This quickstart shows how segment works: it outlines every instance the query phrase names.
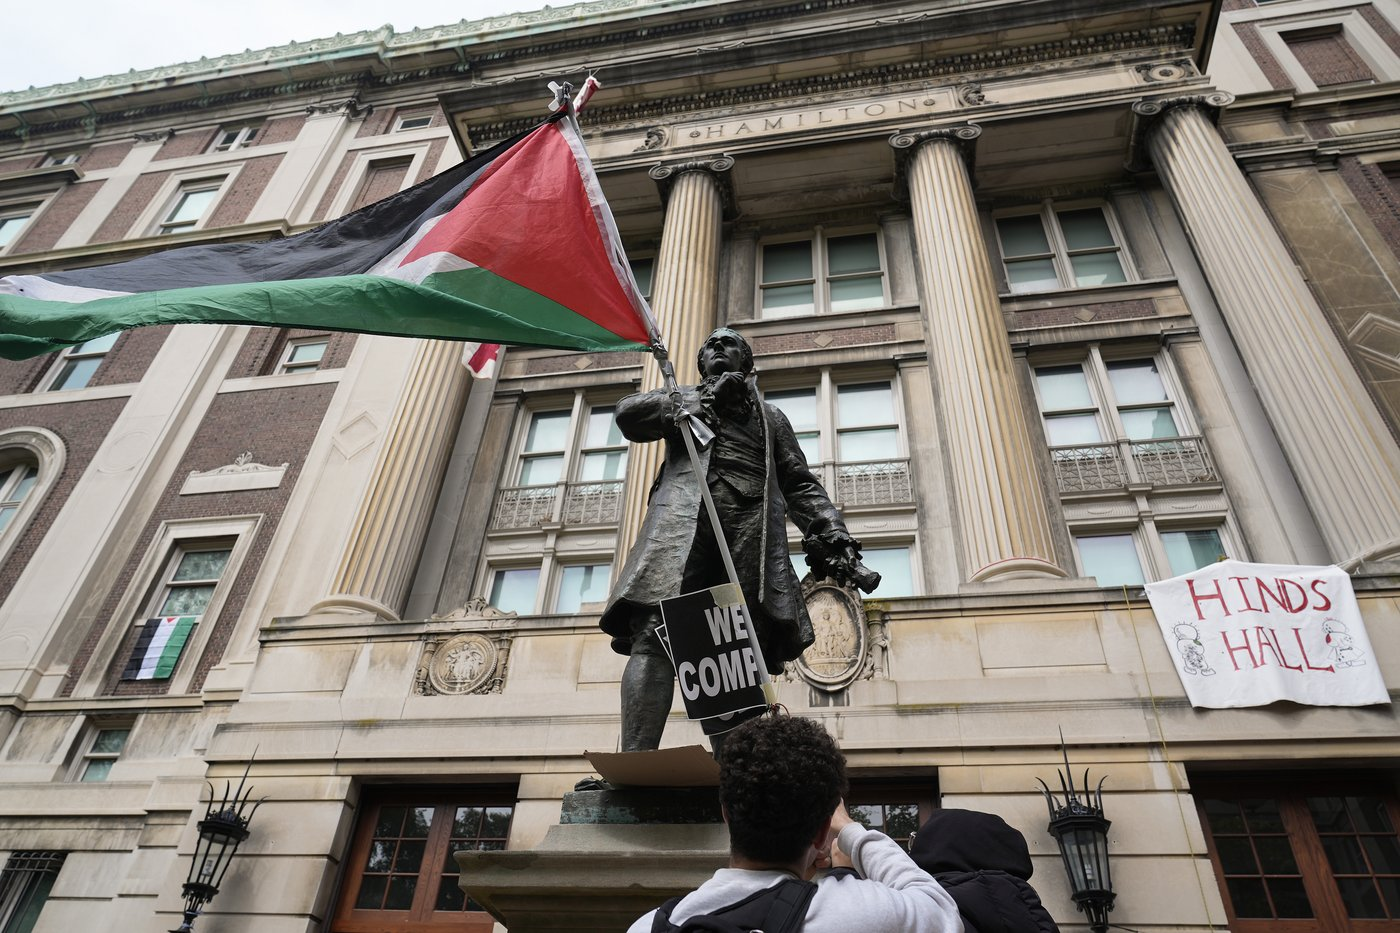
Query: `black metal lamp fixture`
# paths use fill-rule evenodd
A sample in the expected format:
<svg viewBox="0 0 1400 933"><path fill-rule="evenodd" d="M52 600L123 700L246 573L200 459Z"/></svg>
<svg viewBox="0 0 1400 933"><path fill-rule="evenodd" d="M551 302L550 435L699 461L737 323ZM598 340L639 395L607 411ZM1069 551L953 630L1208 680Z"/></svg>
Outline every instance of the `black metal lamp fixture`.
<svg viewBox="0 0 1400 933"><path fill-rule="evenodd" d="M222 798L216 802L210 784L210 799L205 818L198 823L198 841L187 880L182 889L185 900L183 924L169 933L192 933L192 923L202 912L203 906L217 894L223 879L240 844L249 837L248 824L262 800L255 802L248 808L252 788L243 791L251 760L237 789L230 797L228 781Z"/></svg>
<svg viewBox="0 0 1400 933"><path fill-rule="evenodd" d="M1101 778L1097 787L1091 794L1088 782L1088 769L1084 773L1082 801L1076 791L1062 737L1065 765L1064 771L1059 773L1063 803L1038 777L1050 816L1048 830L1057 840L1071 887L1072 899L1079 910L1086 915L1093 933L1106 933L1109 927L1107 915L1114 907L1115 894L1112 888L1107 835L1111 822L1104 817L1101 791L1105 778Z"/></svg>

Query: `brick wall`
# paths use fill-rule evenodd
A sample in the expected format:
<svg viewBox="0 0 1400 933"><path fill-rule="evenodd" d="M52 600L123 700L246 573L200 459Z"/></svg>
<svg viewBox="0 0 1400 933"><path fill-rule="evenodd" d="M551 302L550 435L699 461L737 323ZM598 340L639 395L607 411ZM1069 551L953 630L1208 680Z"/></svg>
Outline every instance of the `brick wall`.
<svg viewBox="0 0 1400 933"><path fill-rule="evenodd" d="M43 153L36 153L28 156L0 160L0 175L23 171L38 167L44 157Z"/></svg>
<svg viewBox="0 0 1400 933"><path fill-rule="evenodd" d="M57 517L78 481L88 468L96 451L126 404L126 398L117 398L0 410L0 429L43 427L49 429L63 440L66 452L64 470L0 568L0 602L8 598L16 582Z"/></svg>
<svg viewBox="0 0 1400 933"><path fill-rule="evenodd" d="M332 205L345 182L356 156L356 153L346 153L343 157L317 206L312 218L313 221L318 222L326 219Z"/></svg>
<svg viewBox="0 0 1400 933"><path fill-rule="evenodd" d="M172 329L174 325L154 325L124 331L94 374L90 384L95 386L128 384L141 381Z"/></svg>
<svg viewBox="0 0 1400 933"><path fill-rule="evenodd" d="M1338 161L1338 172L1393 253L1400 259L1400 188L1381 166L1376 164L1363 164L1354 157L1344 157Z"/></svg>
<svg viewBox="0 0 1400 933"><path fill-rule="evenodd" d="M136 570L164 521L259 514L265 517L217 618L202 620L200 624L214 626L202 657L182 657L181 665L197 664L193 690L200 690L207 671L219 661L256 577L334 391L335 385L313 385L281 389L217 395L132 551L126 560L71 665L62 693L69 695L92 658L92 654L108 625L118 625L127 631L105 674L104 693L116 695L163 695L169 682L120 682L119 677L132 647L138 619L114 618L118 604L132 584ZM256 463L291 464L279 488L180 497L179 491L189 473L227 465L245 451L252 451Z"/></svg>
<svg viewBox="0 0 1400 933"><path fill-rule="evenodd" d="M896 339L895 326L889 324L865 327L857 327L834 330L804 331L757 338L751 342L755 355L810 351L814 349L874 344L894 343ZM822 339L821 343L816 342L817 338Z"/></svg>
<svg viewBox="0 0 1400 933"><path fill-rule="evenodd" d="M243 166L230 190L222 197L206 225L210 227L233 226L244 222L258 199L266 188L285 155L278 154L249 159Z"/></svg>
<svg viewBox="0 0 1400 933"><path fill-rule="evenodd" d="M178 132L166 140L152 159L157 161L192 156L206 152L212 144L218 127L206 128Z"/></svg>
<svg viewBox="0 0 1400 933"><path fill-rule="evenodd" d="M374 110L361 124L356 133L356 138L364 138L383 134L387 132L392 123L396 111L390 108L382 107Z"/></svg>
<svg viewBox="0 0 1400 933"><path fill-rule="evenodd" d="M308 337L329 336L329 341L325 354L317 369L343 368L357 339L357 334L310 329L258 327L251 330L227 374L227 378L239 378L270 374L277 364L288 341Z"/></svg>
<svg viewBox="0 0 1400 933"><path fill-rule="evenodd" d="M1395 54L1400 55L1400 33L1384 15L1370 3L1359 8L1359 12L1362 17Z"/></svg>
<svg viewBox="0 0 1400 933"><path fill-rule="evenodd" d="M438 164L447 141L446 139L436 139L431 142L425 160L413 184L418 184L426 180L436 173Z"/></svg>
<svg viewBox="0 0 1400 933"><path fill-rule="evenodd" d="M1351 46L1339 27L1334 27L1323 33L1311 30L1281 34L1293 54L1306 73L1319 88L1373 80L1374 75Z"/></svg>
<svg viewBox="0 0 1400 933"><path fill-rule="evenodd" d="M124 141L116 143L95 146L80 158L78 166L85 171L92 171L117 167L134 146L134 141Z"/></svg>
<svg viewBox="0 0 1400 933"><path fill-rule="evenodd" d="M19 252L41 252L52 248L73 223L104 182L94 181L76 183L64 188L20 238L15 248Z"/></svg>
<svg viewBox="0 0 1400 933"><path fill-rule="evenodd" d="M365 175L348 207L347 212L353 211L398 192L404 187L404 182L411 165L411 157L396 157L391 159L380 161L372 161L366 169Z"/></svg>
<svg viewBox="0 0 1400 933"><path fill-rule="evenodd" d="M98 243L116 241L126 237L138 219L156 195L170 173L165 171L141 175L121 198L116 206L103 221L90 242ZM139 230L138 235L145 232Z"/></svg>
<svg viewBox="0 0 1400 933"><path fill-rule="evenodd" d="M255 145L268 145L286 142L295 139L299 134L306 121L305 114L267 120L255 140Z"/></svg>
<svg viewBox="0 0 1400 933"><path fill-rule="evenodd" d="M1025 310L1013 312L1013 329L1027 329L1074 325L1109 321L1148 318L1158 316L1157 304L1149 298L1123 301L1099 302L1089 304Z"/></svg>
<svg viewBox="0 0 1400 933"><path fill-rule="evenodd" d="M1260 67L1272 88L1277 89L1292 88L1292 82L1272 53L1268 50L1256 25L1252 23L1235 23L1233 26L1244 46Z"/></svg>

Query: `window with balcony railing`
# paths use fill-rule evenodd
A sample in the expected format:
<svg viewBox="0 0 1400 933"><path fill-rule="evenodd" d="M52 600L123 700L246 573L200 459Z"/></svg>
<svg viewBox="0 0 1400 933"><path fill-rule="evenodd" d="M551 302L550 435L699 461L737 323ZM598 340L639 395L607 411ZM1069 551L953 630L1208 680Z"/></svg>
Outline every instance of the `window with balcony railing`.
<svg viewBox="0 0 1400 933"><path fill-rule="evenodd" d="M496 529L528 528L543 524L582 525L616 524L620 512L627 457L627 444L614 422L612 406L590 405L580 396L570 408L529 412L509 482L498 491L491 528Z"/></svg>

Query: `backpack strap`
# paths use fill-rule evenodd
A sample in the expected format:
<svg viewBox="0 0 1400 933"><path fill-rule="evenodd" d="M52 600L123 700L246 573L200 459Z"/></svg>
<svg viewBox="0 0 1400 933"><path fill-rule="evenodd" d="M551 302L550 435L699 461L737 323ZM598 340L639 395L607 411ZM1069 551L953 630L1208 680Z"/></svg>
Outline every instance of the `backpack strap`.
<svg viewBox="0 0 1400 933"><path fill-rule="evenodd" d="M670 917L674 909L683 898L683 896L677 896L668 900L655 910L651 933L669 933L679 928L670 922Z"/></svg>
<svg viewBox="0 0 1400 933"><path fill-rule="evenodd" d="M775 894L770 904L768 914L761 929L766 933L798 933L804 924L808 905L815 895L817 888L817 884L793 878L784 880L775 887Z"/></svg>
<svg viewBox="0 0 1400 933"><path fill-rule="evenodd" d="M683 924L678 925L670 921L671 913L682 898L676 897L661 905L654 914L652 933L666 933L710 931L720 933L799 933L805 920L807 908L818 888L815 883L788 878L770 887L754 893L731 905L708 915L699 915L688 918Z"/></svg>

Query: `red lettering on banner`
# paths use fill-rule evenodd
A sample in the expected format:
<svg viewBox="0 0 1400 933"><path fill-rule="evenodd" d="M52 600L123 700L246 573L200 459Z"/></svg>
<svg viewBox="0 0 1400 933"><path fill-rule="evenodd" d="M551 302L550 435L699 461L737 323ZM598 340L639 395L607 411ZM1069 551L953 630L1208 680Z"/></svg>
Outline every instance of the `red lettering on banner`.
<svg viewBox="0 0 1400 933"><path fill-rule="evenodd" d="M1196 588L1196 580L1188 578L1186 582L1199 620L1204 621L1205 617L1201 607L1203 602L1210 600L1218 600L1226 618L1231 615L1228 605L1222 592L1219 581L1209 581L1215 584L1215 593L1197 593Z"/></svg>
<svg viewBox="0 0 1400 933"><path fill-rule="evenodd" d="M1306 650L1301 637L1301 630L1295 626L1292 630L1302 655L1303 661L1308 670L1319 671L1324 671L1330 673L1335 673L1335 669L1333 665L1319 666L1313 665L1307 655Z"/></svg>
<svg viewBox="0 0 1400 933"><path fill-rule="evenodd" d="M1322 586L1326 581L1318 579L1311 582L1310 587L1313 591L1322 601L1320 605L1314 605L1313 608L1319 611L1326 611L1332 608L1332 603L1328 598L1318 587Z"/></svg>
<svg viewBox="0 0 1400 933"><path fill-rule="evenodd" d="M1235 654L1242 650L1249 657L1251 668L1257 669L1262 663L1256 660L1252 649L1249 643L1248 630L1241 629L1240 633L1244 642L1240 647L1231 645L1227 633L1222 631L1221 637L1236 671L1241 670Z"/></svg>
<svg viewBox="0 0 1400 933"><path fill-rule="evenodd" d="M1238 611L1265 611L1250 603L1248 593L1245 587L1245 581L1249 578L1241 577L1230 577L1229 579L1235 582L1244 603L1244 609Z"/></svg>
<svg viewBox="0 0 1400 933"><path fill-rule="evenodd" d="M1275 629L1266 629L1261 626L1255 628L1257 639L1259 643L1259 653L1262 660L1265 645L1272 651L1278 664L1284 668L1301 672L1304 668L1300 665L1290 664L1279 641Z"/></svg>

